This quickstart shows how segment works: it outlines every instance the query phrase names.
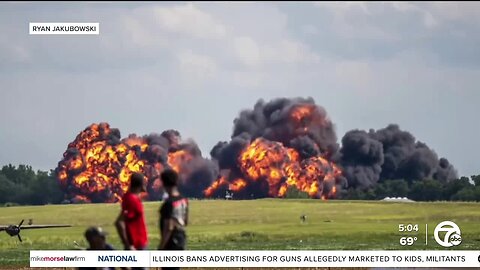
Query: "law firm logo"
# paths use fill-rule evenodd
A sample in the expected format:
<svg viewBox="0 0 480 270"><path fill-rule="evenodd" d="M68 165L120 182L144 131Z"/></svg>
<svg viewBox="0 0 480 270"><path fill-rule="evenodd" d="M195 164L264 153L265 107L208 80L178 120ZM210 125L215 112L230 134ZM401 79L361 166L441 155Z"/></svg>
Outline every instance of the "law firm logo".
<svg viewBox="0 0 480 270"><path fill-rule="evenodd" d="M440 245L444 247L449 247L456 246L460 245L462 241L460 228L457 224L451 221L443 221L437 225L434 231L434 235L436 242Z"/></svg>

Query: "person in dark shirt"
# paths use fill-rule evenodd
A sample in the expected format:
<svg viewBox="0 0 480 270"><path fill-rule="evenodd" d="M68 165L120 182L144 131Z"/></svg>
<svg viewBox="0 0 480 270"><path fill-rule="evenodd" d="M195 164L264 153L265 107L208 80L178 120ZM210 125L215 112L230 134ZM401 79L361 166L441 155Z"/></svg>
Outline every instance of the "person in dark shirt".
<svg viewBox="0 0 480 270"><path fill-rule="evenodd" d="M89 245L89 247L85 250L114 250L114 248L106 241L106 237L108 234L100 227L89 227L85 232L85 237ZM79 270L98 270L100 269L105 270L115 270L115 268L113 267L104 268L86 267L81 267L83 268L79 268Z"/></svg>
<svg viewBox="0 0 480 270"><path fill-rule="evenodd" d="M89 245L90 246L86 249L89 250L114 250L114 249L106 240L106 236L109 234L100 227L89 227L85 232L85 237Z"/></svg>
<svg viewBox="0 0 480 270"><path fill-rule="evenodd" d="M165 191L168 193L168 198L165 200L160 209L160 231L161 241L159 247L160 250L185 250L186 246L186 235L185 228L188 224L188 199L183 197L178 190L178 175L174 170L168 169L162 172L161 177ZM180 269L178 268L161 268L164 269Z"/></svg>

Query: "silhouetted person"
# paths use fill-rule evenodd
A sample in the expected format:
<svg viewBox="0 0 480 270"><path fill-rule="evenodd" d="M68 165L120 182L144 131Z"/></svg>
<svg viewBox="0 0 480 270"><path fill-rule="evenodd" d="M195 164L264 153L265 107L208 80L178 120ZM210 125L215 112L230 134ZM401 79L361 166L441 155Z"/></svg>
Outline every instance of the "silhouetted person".
<svg viewBox="0 0 480 270"><path fill-rule="evenodd" d="M90 246L86 249L89 250L114 250L114 249L111 245L107 243L106 236L109 234L100 227L89 227L85 232L85 237L89 245Z"/></svg>
<svg viewBox="0 0 480 270"><path fill-rule="evenodd" d="M186 246L186 235L185 228L188 223L188 200L181 195L178 189L178 175L174 170L168 169L162 172L161 177L165 191L168 193L168 197L161 206L160 213L160 227L161 241L159 247L160 250L185 250ZM180 269L178 268L161 268L164 269Z"/></svg>
<svg viewBox="0 0 480 270"><path fill-rule="evenodd" d="M84 235L89 245L90 246L86 249L89 250L114 250L114 248L109 244L108 244L106 239L107 233L100 227L91 227L86 230ZM81 270L113 270L116 268L112 267L99 268L93 267L83 267L78 269Z"/></svg>

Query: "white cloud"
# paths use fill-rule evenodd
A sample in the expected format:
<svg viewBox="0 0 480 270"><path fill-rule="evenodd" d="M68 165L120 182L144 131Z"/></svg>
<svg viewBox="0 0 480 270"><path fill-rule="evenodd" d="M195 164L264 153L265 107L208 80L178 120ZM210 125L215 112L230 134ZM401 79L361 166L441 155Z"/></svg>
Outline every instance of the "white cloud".
<svg viewBox="0 0 480 270"><path fill-rule="evenodd" d="M390 7L399 12L404 13L418 13L423 19L423 23L426 28L434 28L438 23L436 18L429 10L429 8L425 8L417 3L392 1L393 2L378 2L374 3L362 2L351 2L347 1L345 2L314 2L315 6L329 10L334 14L337 21L336 24L340 26L345 23L342 28L347 28L348 23L356 23L350 20L350 17L360 16L370 17L384 13L386 9ZM364 34L366 29L369 29L369 32L382 32L382 25L371 25L367 26L363 25L350 25L357 30L361 27L365 28L361 31L357 31L357 33ZM386 36L388 34L384 31L383 31Z"/></svg>
<svg viewBox="0 0 480 270"><path fill-rule="evenodd" d="M425 7L432 13L442 21L447 21L464 20L474 22L478 22L480 19L480 3L474 1L470 2L460 1L456 2L431 2Z"/></svg>
<svg viewBox="0 0 480 270"><path fill-rule="evenodd" d="M335 68L336 81L337 81L353 91L359 90L363 93L369 93L374 94L371 88L371 84L375 79L374 75L368 63L363 62L347 61L336 63Z"/></svg>
<svg viewBox="0 0 480 270"><path fill-rule="evenodd" d="M310 24L302 26L302 30L303 34L310 35L318 34L318 29L313 25Z"/></svg>
<svg viewBox="0 0 480 270"><path fill-rule="evenodd" d="M417 12L422 13L424 26L427 28L432 28L436 26L437 26L438 22L437 21L434 17L428 10L428 9L423 8L416 3L414 4L407 2L388 2L385 4L390 4L392 7L401 12Z"/></svg>
<svg viewBox="0 0 480 270"><path fill-rule="evenodd" d="M440 25L441 24L448 24L454 21L474 22L478 23L480 20L480 3L476 2L462 2L460 1L456 2L428 2L424 3L414 2L385 2L399 11L404 12L417 12L423 16L423 21L426 28L430 29Z"/></svg>
<svg viewBox="0 0 480 270"><path fill-rule="evenodd" d="M293 64L294 63L315 63L319 61L320 57L316 53L312 51L304 44L298 41L287 39L280 41L276 50L272 50L273 57L276 58L281 59L281 62Z"/></svg>
<svg viewBox="0 0 480 270"><path fill-rule="evenodd" d="M318 7L323 7L335 10L340 13L342 13L350 9L358 9L362 11L367 14L369 13L368 7L367 6L367 2L363 1L333 1L335 2L329 1L322 1L318 2L314 2L314 5Z"/></svg>
<svg viewBox="0 0 480 270"><path fill-rule="evenodd" d="M197 38L219 38L224 36L226 32L226 29L224 25L217 21L209 14L199 9L192 3L187 3L189 4L170 7L157 7L153 9L153 15L155 16L155 20L160 28L169 32L187 34Z"/></svg>
<svg viewBox="0 0 480 270"><path fill-rule="evenodd" d="M391 6L398 10L403 12L410 11L417 11L418 9L418 7L408 2L398 2L394 1L396 2L390 2ZM387 1L385 4L389 4Z"/></svg>
<svg viewBox="0 0 480 270"><path fill-rule="evenodd" d="M5 53L0 55L0 61L3 57L4 61L10 61L14 63L26 63L31 60L31 56L29 50L24 47L25 46L10 44L0 44L0 48Z"/></svg>
<svg viewBox="0 0 480 270"><path fill-rule="evenodd" d="M256 89L261 86L263 80L267 79L264 73L260 72L253 72L250 70L246 71L237 71L233 72L232 79L233 83L237 86L243 89Z"/></svg>
<svg viewBox="0 0 480 270"><path fill-rule="evenodd" d="M176 55L180 67L177 71L184 72L189 75L206 73L201 76L214 76L215 72L226 70L226 74L234 80L243 74L262 70L270 73L279 68L290 65L300 65L318 62L320 57L307 45L290 35L284 14L279 12L272 6L265 6L264 11L275 16L276 24L261 14L256 14L256 24L262 27L262 35L251 25L246 25L243 19L239 21L231 20L228 12L235 13L239 11L234 8L258 8L245 4L232 7L227 5L222 8L207 11L205 7L190 3L182 3L171 6L142 6L128 13L126 17L122 18L126 34L120 31L112 40L121 36L124 40L122 46L133 56L138 55L138 48L142 48L142 53L151 54L160 51ZM251 76L256 78L252 84L256 85L267 78L263 76ZM109 47L115 47L115 43L109 43ZM158 58L152 54L151 59ZM247 35L242 33L251 33Z"/></svg>
<svg viewBox="0 0 480 270"><path fill-rule="evenodd" d="M233 46L236 56L241 63L247 66L256 66L260 64L261 60L261 54L260 49L256 41L249 37L233 37Z"/></svg>
<svg viewBox="0 0 480 270"><path fill-rule="evenodd" d="M365 2L350 2L315 2L314 5L318 8L328 11L333 15L333 19L331 23L332 30L340 37L345 38L356 38L379 39L395 39L396 37L394 34L386 30L380 25L372 24L368 23L368 19L375 15L376 10L369 8L369 3ZM376 3L377 7L380 4Z"/></svg>
<svg viewBox="0 0 480 270"><path fill-rule="evenodd" d="M261 44L250 37L239 37L234 39L234 51L239 62L249 67L256 67L268 65L268 69L273 67L270 65L282 64L284 65L293 64L317 63L320 57L309 49L307 46L300 42L289 39L283 39L265 42L265 41Z"/></svg>
<svg viewBox="0 0 480 270"><path fill-rule="evenodd" d="M168 40L160 34L155 34L155 31L148 27L146 27L146 23L142 22L141 17L128 16L124 16L123 23L125 31L128 35L124 35L128 40L127 45L130 41L133 47L137 48L141 47L154 46L162 46L162 47L167 45ZM117 47L119 44L109 44L113 47Z"/></svg>
<svg viewBox="0 0 480 270"><path fill-rule="evenodd" d="M8 27L8 25L0 23L0 33L2 33L2 38L0 38L0 63L28 63L31 59L31 52L29 51L28 44L25 44L20 37L14 35L14 29Z"/></svg>
<svg viewBox="0 0 480 270"><path fill-rule="evenodd" d="M204 80L212 78L217 72L217 66L213 59L207 56L203 55L196 54L191 51L184 51L178 54L179 67L182 73L193 78L198 79L202 79Z"/></svg>
<svg viewBox="0 0 480 270"><path fill-rule="evenodd" d="M435 19L431 13L427 12L424 14L424 18L423 21L426 27L428 28L432 28L438 25L438 23L436 19Z"/></svg>

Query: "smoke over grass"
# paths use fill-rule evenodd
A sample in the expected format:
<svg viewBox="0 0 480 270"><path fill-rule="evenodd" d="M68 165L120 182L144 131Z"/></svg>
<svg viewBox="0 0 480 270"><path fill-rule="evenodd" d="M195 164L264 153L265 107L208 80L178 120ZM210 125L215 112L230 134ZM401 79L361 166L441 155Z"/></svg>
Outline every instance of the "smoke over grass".
<svg viewBox="0 0 480 270"><path fill-rule="evenodd" d="M339 144L334 124L323 107L317 104L313 98L280 98L269 101L259 100L252 108L242 110L234 120L233 130L230 140L217 143L210 151L211 159L205 158L193 140L182 141L179 131L171 130L143 136L131 135L122 139L119 129L111 128L107 123L93 124L80 133L68 146L56 170L57 177L68 199L92 202L116 202L128 188L129 175L136 170L146 175L148 198L154 200L160 199L163 192L159 175L166 168L172 168L180 174L180 188L187 197L213 197L224 196L227 190L234 191L237 198L284 197L288 190L294 188L314 198L338 198L348 188L367 190L387 179L404 179L411 183L416 180L431 179L445 183L457 177L456 171L446 158L441 158L424 143L419 141L410 133L393 124L379 130L350 130L342 137Z"/></svg>

